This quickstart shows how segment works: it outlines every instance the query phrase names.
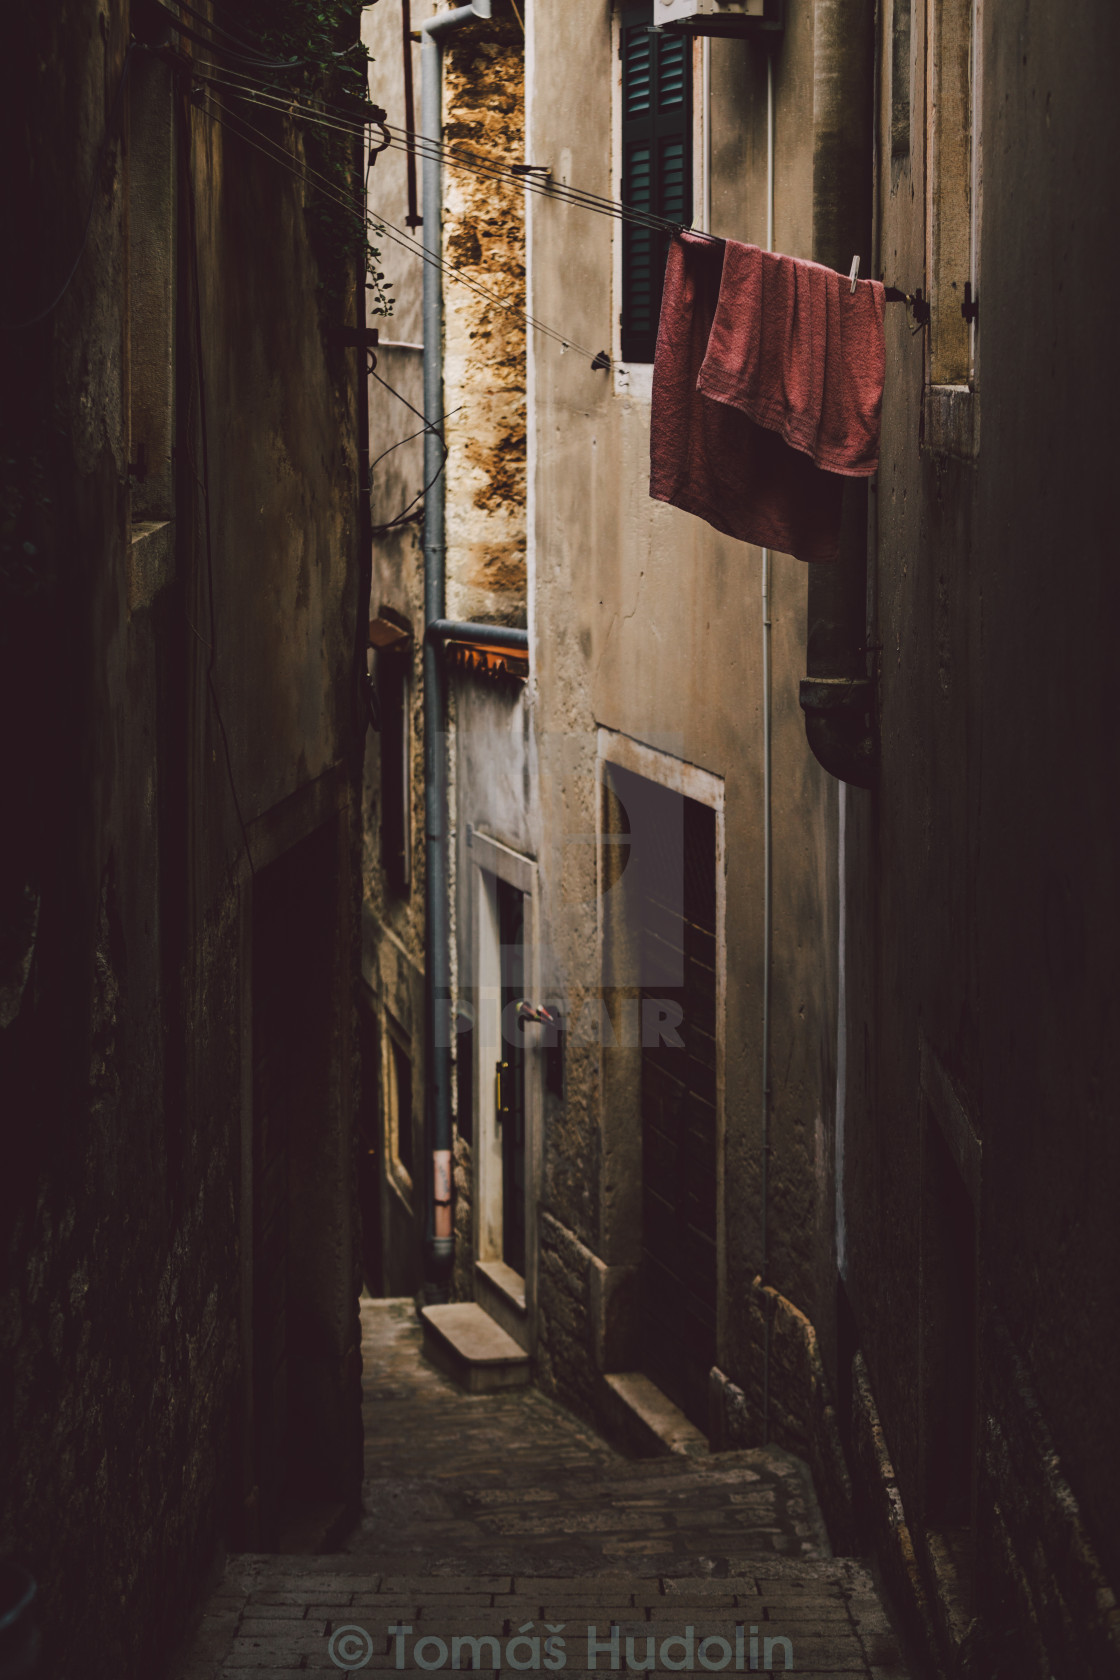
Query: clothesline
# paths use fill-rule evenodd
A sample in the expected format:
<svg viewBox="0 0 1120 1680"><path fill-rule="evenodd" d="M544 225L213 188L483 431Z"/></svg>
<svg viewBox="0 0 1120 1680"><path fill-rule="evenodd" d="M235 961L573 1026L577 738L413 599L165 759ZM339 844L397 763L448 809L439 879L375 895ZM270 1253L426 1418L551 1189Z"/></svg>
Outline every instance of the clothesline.
<svg viewBox="0 0 1120 1680"><path fill-rule="evenodd" d="M231 112L208 102L198 105L208 117L225 127L240 140L334 203L365 219L373 231L388 238L504 312L517 314L533 329L560 345L563 351L570 350L587 356L594 368L609 369L611 363L606 351L593 352L567 335L539 320L528 312L422 246L415 238L390 222L375 209L366 205L364 194L358 199L347 198L328 178L296 158L276 141L235 112Z"/></svg>
<svg viewBox="0 0 1120 1680"><path fill-rule="evenodd" d="M527 166L509 165L499 160L454 148L424 135L387 122L381 115L358 119L337 106L311 107L239 73L198 74L196 78L283 115L287 115L327 129L360 136L371 127L381 129L388 139L378 152L389 146L441 162L448 167L519 187L534 195L568 203L635 224L651 232L668 233L675 231L680 224L636 207L560 183L536 179L525 171Z"/></svg>
<svg viewBox="0 0 1120 1680"><path fill-rule="evenodd" d="M371 115L361 118L349 114L344 107L324 103L322 108L307 106L291 96L241 72L223 70L222 74L198 75L203 80L271 110L336 131L364 135L372 128L380 129L387 139L371 156L390 147L436 160L450 168L521 187L527 192L604 215L652 233L669 234L682 232L687 225L564 183L554 182L546 171L533 171L531 166L506 164L499 160L449 146L433 138L388 122L378 107L371 107ZM884 288L887 302L904 302L922 316L922 291L911 293L890 285ZM716 243L725 242L717 235L691 228L687 229L696 237Z"/></svg>

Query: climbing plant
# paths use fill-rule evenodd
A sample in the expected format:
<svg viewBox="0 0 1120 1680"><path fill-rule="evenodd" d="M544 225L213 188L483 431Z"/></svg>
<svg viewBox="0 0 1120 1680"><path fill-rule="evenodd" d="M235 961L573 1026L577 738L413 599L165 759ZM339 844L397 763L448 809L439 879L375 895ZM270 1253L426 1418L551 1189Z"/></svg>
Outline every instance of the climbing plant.
<svg viewBox="0 0 1120 1680"><path fill-rule="evenodd" d="M361 11L368 0L239 0L239 21L267 56L299 63L277 79L304 104L372 120L376 111L368 96L368 66L371 60L360 34ZM338 324L359 258L363 253L372 314L391 315L393 304L380 253L370 238L378 230L367 214L352 134L309 123L303 126L305 152L309 169L331 182L331 194L312 192L306 210L309 232L320 270L320 300L325 321Z"/></svg>

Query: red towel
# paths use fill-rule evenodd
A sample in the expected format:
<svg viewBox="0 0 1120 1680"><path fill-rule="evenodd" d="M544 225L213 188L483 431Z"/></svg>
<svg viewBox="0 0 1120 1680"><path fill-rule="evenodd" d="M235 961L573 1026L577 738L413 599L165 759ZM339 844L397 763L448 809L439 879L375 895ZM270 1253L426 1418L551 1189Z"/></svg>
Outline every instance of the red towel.
<svg viewBox="0 0 1120 1680"><path fill-rule="evenodd" d="M837 558L844 476L870 476L877 464L883 372L883 286L860 281L852 297L848 280L834 271L729 241L724 245L685 233L672 241L668 256L654 372L651 423L651 496L697 514L724 533L813 562Z"/></svg>

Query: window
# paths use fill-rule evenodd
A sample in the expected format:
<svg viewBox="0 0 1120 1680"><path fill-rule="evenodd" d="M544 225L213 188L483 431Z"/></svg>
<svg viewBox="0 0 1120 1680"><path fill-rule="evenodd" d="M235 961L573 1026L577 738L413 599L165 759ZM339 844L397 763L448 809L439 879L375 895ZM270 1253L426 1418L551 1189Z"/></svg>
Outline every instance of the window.
<svg viewBox="0 0 1120 1680"><path fill-rule="evenodd" d="M411 883L411 684L412 642L404 639L377 651L377 677L380 714L381 858L386 881L395 893L409 894Z"/></svg>
<svg viewBox="0 0 1120 1680"><path fill-rule="evenodd" d="M692 220L692 38L652 29L652 0L622 6L620 21L620 53L622 68L622 201L684 225ZM650 362L654 357L668 236L626 224L623 233L621 348L623 361Z"/></svg>

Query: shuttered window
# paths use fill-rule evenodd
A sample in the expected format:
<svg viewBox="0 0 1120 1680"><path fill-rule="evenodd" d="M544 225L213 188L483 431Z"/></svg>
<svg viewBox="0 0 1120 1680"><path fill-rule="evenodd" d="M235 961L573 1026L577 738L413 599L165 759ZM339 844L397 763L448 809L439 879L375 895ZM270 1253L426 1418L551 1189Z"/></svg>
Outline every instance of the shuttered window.
<svg viewBox="0 0 1120 1680"><path fill-rule="evenodd" d="M692 214L691 37L651 31L652 5L647 1L623 6L621 16L622 102L622 202L683 224L689 224ZM623 223L623 273L621 354L624 361L653 361L668 236Z"/></svg>

